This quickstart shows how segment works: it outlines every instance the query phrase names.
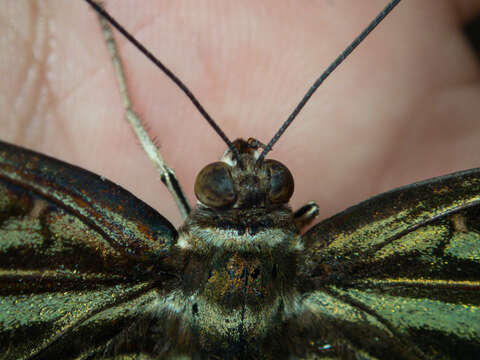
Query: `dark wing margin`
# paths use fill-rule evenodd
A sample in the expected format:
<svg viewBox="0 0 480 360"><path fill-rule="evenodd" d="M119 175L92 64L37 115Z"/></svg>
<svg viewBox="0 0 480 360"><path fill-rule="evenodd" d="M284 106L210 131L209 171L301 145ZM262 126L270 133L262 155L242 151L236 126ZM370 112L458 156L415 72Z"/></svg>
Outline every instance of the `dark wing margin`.
<svg viewBox="0 0 480 360"><path fill-rule="evenodd" d="M480 169L472 169L416 183L381 194L348 209L316 225L303 236L304 250L300 260L300 277L304 287L305 305L319 322L334 319L338 332L348 338L347 345L379 358L392 357L392 351L400 357L462 359L473 358L480 353ZM376 341L364 341L369 337L380 339Z"/></svg>
<svg viewBox="0 0 480 360"><path fill-rule="evenodd" d="M12 145L0 142L0 359L54 358L61 354L62 358L72 358L101 347L139 316L159 293L168 291L176 280L176 267L169 249L176 240L177 233L173 226L153 209L125 190L95 174L40 154Z"/></svg>

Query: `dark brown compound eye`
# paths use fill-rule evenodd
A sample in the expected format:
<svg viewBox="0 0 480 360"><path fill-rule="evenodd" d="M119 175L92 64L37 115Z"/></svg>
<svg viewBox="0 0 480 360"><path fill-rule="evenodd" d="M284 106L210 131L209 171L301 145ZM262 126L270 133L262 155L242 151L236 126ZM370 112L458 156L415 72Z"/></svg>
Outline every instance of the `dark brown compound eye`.
<svg viewBox="0 0 480 360"><path fill-rule="evenodd" d="M194 188L195 194L198 200L207 206L215 208L222 208L233 204L236 198L236 194L232 177L230 171L230 167L226 164L222 162L215 162L204 167L197 176Z"/></svg>
<svg viewBox="0 0 480 360"><path fill-rule="evenodd" d="M286 166L279 162L274 160L265 160L265 165L270 175L270 189L268 195L271 202L276 204L283 203L287 203L291 197L293 193L294 189L294 182L293 177L291 173Z"/></svg>

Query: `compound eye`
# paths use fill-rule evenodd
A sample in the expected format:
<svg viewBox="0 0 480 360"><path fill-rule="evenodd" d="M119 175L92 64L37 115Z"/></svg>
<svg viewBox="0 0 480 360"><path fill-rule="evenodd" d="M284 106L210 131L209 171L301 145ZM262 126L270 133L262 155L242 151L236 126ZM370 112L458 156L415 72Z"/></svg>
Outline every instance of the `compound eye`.
<svg viewBox="0 0 480 360"><path fill-rule="evenodd" d="M215 162L204 167L197 176L194 188L195 194L198 200L206 206L216 208L222 208L231 205L235 202L236 196L234 185L229 166L222 162Z"/></svg>
<svg viewBox="0 0 480 360"><path fill-rule="evenodd" d="M293 194L294 188L294 182L293 177L288 168L281 163L277 161L269 159L265 161L265 165L267 166L267 170L270 176L270 189L268 195L271 202L276 204L283 203L287 203Z"/></svg>

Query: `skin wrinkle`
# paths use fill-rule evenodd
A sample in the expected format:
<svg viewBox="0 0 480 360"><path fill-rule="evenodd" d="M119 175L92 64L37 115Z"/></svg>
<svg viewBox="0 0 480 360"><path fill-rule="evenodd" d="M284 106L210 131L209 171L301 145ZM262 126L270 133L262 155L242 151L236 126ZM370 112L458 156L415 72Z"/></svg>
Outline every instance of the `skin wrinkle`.
<svg viewBox="0 0 480 360"><path fill-rule="evenodd" d="M49 111L50 99L54 98L54 93L51 88L51 84L47 79L49 71L50 71L48 63L49 55L51 50L50 41L49 43L50 33L48 19L40 17L39 20L32 29L33 31L33 35L37 35L33 42L33 45L37 51L33 51L33 55L40 51L41 56L35 56L33 65L36 72L37 94L35 98L37 101L36 106L32 109L37 116L41 115L47 117L50 112L55 112L55 108L51 107L53 111ZM32 138L31 131L26 134L27 137Z"/></svg>
<svg viewBox="0 0 480 360"><path fill-rule="evenodd" d="M52 97L52 93L49 87L50 84L46 78L48 66L47 63L49 53L48 34L48 19L44 18L42 22L41 15L37 19L34 15L33 18L38 20L32 24L30 33L31 37L30 43L32 47L24 47L29 50L29 54L30 61L26 63L24 71L18 72L24 75L19 82L20 86L15 97L23 101L25 97L22 93L26 94L34 92L29 97L34 101L31 106L27 107L28 111L15 119L16 122L20 122L22 125L18 127L15 136L18 142L23 138L27 138L32 144L39 143L46 135L46 131L36 132L30 131L28 124L31 119L42 118L50 111L44 109L49 108L50 102L47 100ZM37 8L32 2L30 5L33 13L38 12ZM46 94L42 94L42 89L47 89ZM19 104L18 100L15 105L18 109ZM33 78L28 76L33 73ZM23 39L25 43L29 42L25 39ZM35 126L35 131L39 128ZM46 102L42 103L46 98Z"/></svg>
<svg viewBox="0 0 480 360"><path fill-rule="evenodd" d="M18 86L9 89L14 94L12 98L22 100L21 94L25 87L27 82L28 74L28 69L32 66L31 62L26 62L24 67L24 71L20 71L21 77L18 82ZM1 16L0 21L8 23L10 28L14 31L15 35L15 39L16 41L18 36L25 44L24 48L29 52L25 58L31 58L33 63L33 51L30 46L26 46L35 42L31 40L29 41L25 38L21 36L22 32L17 29L14 22L9 21L9 18L5 16ZM26 115L14 120L21 122L23 124L19 129L13 136L16 141L20 141L25 135L21 130L28 122L29 116L29 113L25 114ZM18 101L15 100L14 107L18 108ZM35 31L31 31L31 35L33 35Z"/></svg>
<svg viewBox="0 0 480 360"><path fill-rule="evenodd" d="M63 105L60 102L68 103L78 92L80 92L89 86L89 83L92 82L105 73L110 71L107 66L103 66L92 70L90 73L86 74L85 81L77 84L73 87L68 90L61 99L57 98L58 97L52 95L52 101L49 101L49 105L55 108L57 108Z"/></svg>
<svg viewBox="0 0 480 360"><path fill-rule="evenodd" d="M111 63L105 63L91 70L85 74L85 80L80 83L76 84L70 88L63 94L61 100L57 97L52 95L51 98L54 99L48 103L51 107L57 108L64 104L59 104L60 101L66 103L68 103L71 98L86 87L104 73L110 73L112 69ZM119 41L120 53L124 53L125 50L121 48L126 45L122 37L116 36L117 41ZM134 36L136 36L137 32L133 31ZM105 51L106 54L106 48Z"/></svg>

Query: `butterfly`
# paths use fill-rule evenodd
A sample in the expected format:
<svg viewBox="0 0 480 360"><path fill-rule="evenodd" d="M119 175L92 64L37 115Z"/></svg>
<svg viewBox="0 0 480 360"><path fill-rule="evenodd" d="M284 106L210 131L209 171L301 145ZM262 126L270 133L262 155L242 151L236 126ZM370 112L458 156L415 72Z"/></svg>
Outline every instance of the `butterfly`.
<svg viewBox="0 0 480 360"><path fill-rule="evenodd" d="M340 250L336 249L341 247L339 246L336 247L332 245L332 249L340 252L336 253L331 251L327 254L321 254L319 255L323 260L325 255L328 261L324 261L327 263L324 268L316 269L317 272L315 276L317 281L320 282L315 286L321 286L325 281L338 282L338 284L344 285L346 284L345 279L340 278L338 274L347 274L362 268L361 264L362 265L366 265L359 262L355 264L349 260L345 262L337 261L335 257L341 257L349 259L349 257L353 257L352 254L352 247L355 244L350 244L351 246L347 244ZM470 175L460 175L458 174L449 180L445 180L436 186L431 182L426 188L432 190L429 194L423 187L419 195L411 198L416 199L415 208L418 212L414 214L414 218L418 220L422 219L421 212L419 209L419 205L421 202L423 208L429 211L434 211L435 207L434 204L422 203L423 200L427 202L430 198L434 198L433 194L440 195L435 197L436 199L435 201L442 203L441 199L445 199L440 196L442 194L447 194L446 197L447 199L449 193L448 188L452 181L457 185L453 186L458 197L457 200L459 200L462 196L466 195L462 193L463 195L458 194L459 191L465 187L462 184L464 180L469 179L468 188L467 190L472 192L474 194L479 192L475 187L474 181L467 177L469 176L473 177L474 180L476 177L475 173ZM155 249L159 251L151 251L146 255L142 253L142 260L135 260L136 255L138 257L137 251L141 251L142 247L141 242L137 241L133 241L132 244L137 244L140 248L130 249L128 244L124 244L120 247L126 246L131 252L131 256L127 259L132 262L129 263L126 259L122 259L126 262L123 267L130 270L127 275L123 274L120 269L119 273L109 274L113 277L110 279L112 282L117 281L128 279L129 275L131 281L140 279L145 280L146 274L150 274L152 270L152 266L154 269L157 263L154 260L157 260L163 256L163 249ZM388 322L384 322L383 325L384 327L376 334L379 338L372 342L373 344L366 341L366 344L358 346L360 349L363 346L369 347L370 346L374 347L376 346L382 348L382 346L385 347L391 351L391 347L401 350L406 351L403 349L407 347L412 344L407 340L404 339L404 335L395 332L388 326ZM336 333L340 330L334 326L330 324L326 324L324 329L330 329L330 336L335 335L339 335L337 341L335 337L325 337L329 340L322 343L307 344L312 346L316 349L323 352L324 356L331 356L331 353L334 352L347 356L349 352L348 345L346 350L342 347L346 346L341 340L341 334ZM464 231L465 229L468 230L476 227L472 223L475 219L475 215L474 211L469 210L465 209L465 214L456 215L452 214L444 219L439 219L439 222L445 221L445 224L441 224L451 229L453 229L460 234L465 233L469 233L468 231ZM359 218L358 221L352 212L355 212L355 209L351 210L352 211L343 217L348 215L349 221L350 226L355 227L361 229L360 223L363 221L369 221L368 233L375 233L375 222L371 220L377 218L384 216L388 213L388 209L383 208L380 206L375 208L374 210L379 212L378 215L375 211L369 215L364 213L368 213L369 205L364 203L360 210L362 210L362 216L358 215ZM441 352L440 351L452 354L459 354L458 349L454 347L450 343L444 342L446 349L439 349L435 347L439 343L423 345L426 348L420 348L419 352L415 352L415 348L411 353L407 353L400 351L398 352L399 356L406 356L416 357L414 356L420 357L421 352L424 351L429 354L437 354L435 351ZM349 303L351 308L352 306L358 310L359 309L364 310L363 316L370 319L368 315L375 317L376 316L371 315L367 310L362 308L360 304L352 302L351 294L343 294L334 293L330 295L332 295L338 303L334 304L337 306L333 309L342 308L348 308ZM343 224L345 226L346 221L342 220L342 216L338 216L332 220L328 220L322 225L329 228L328 234L323 237L325 242L329 242L328 238L337 234L336 238L341 237L334 231L338 231L341 233L346 228L342 228L339 223ZM26 158L28 164L33 158L37 157L39 162L42 163L44 162L50 164L46 167L51 171L52 176L54 180L51 180L55 183L60 183L61 179L54 179L62 173L61 169L56 169L54 164L57 164L54 162L52 163L46 159L42 157L35 156L31 154L27 153ZM83 268L82 268L82 264L75 263L68 266L64 264L65 269L58 269L59 273L63 273L67 279L61 280L64 282L62 286L66 286L68 291L67 281L69 280L71 284L76 282L75 281L79 278L75 277L76 273L74 268L73 272L71 268L74 265L78 265L81 269L86 268L86 264L83 264ZM23 199L26 201L26 206L29 210L29 214L40 214L43 212L49 213L51 204L46 204L40 200L41 201L33 201L34 206L29 206L27 199ZM101 186L109 183L101 179L97 179L97 181L92 180L95 184L92 188L87 190L87 197L94 199L98 198L94 194L110 192L111 191L103 191ZM93 339L92 340L91 344L95 344L95 340L101 343L102 336L108 336L108 331L103 328L99 327L95 329L95 333L88 333L89 339ZM70 333L69 336L59 339L59 343L63 343L73 347L71 342L78 334L82 334L80 327ZM102 204L110 210L108 211L114 211L116 206L118 211L120 208L124 208L125 213L121 213L123 217L128 217L124 214L129 212L131 208L127 204L123 206L119 206L118 203L110 206L106 203ZM409 286L408 281L404 281L398 283L395 288L401 293L408 292ZM474 347L469 349L469 346L475 346L461 341L455 337L454 341L458 341L458 347L459 347L468 353L468 351L473 351ZM143 213L148 213L151 211L147 208L146 210L141 207L144 206L135 201L135 205L131 211L135 211ZM11 147L7 147L6 152L11 155L5 156L8 158L12 156L14 157L20 155L21 151L16 149L13 151ZM445 267L438 268L437 271L440 272L443 270L447 269L447 273L449 273L450 279L456 280L455 276L450 274L452 272L458 275L457 273L453 272L451 268L445 264ZM77 178L78 177L72 175L79 170L69 168L65 165L58 165L62 168L69 169L71 170L64 176L69 177ZM471 271L469 271L470 277L469 279L478 279L479 276L475 277L475 269L479 270L478 269L478 263L476 267L474 260ZM444 298L442 298L441 294L436 294L434 299L438 302L439 300L444 303L451 304L452 300L448 301ZM355 284L355 286L361 290L368 290L370 285L368 283L362 284ZM412 250L414 252L420 249L413 245L410 249L404 249L404 256L408 255ZM401 273L401 265L400 269L396 268L389 269L389 271L396 276L399 276ZM118 198L122 198L126 196L126 198L130 199L129 195L125 195L123 192L117 189L120 194L116 194L115 199L118 202ZM13 161L13 166L22 169L22 166L18 166L23 162L19 159L15 157L15 161ZM387 270L383 268L378 268L380 269L372 270L370 269L372 276L380 276L379 270ZM401 191L401 197L404 197L408 200L410 197L409 192L405 189ZM40 180L49 178L46 174L42 174L44 175L39 175L39 179L35 180L40 184L42 183ZM39 293L46 290L42 286L42 284L36 284L36 288ZM82 172L78 178L84 179L82 182L86 180L90 176ZM165 229L157 230L160 233L168 232L173 230L168 226L166 226ZM462 249L466 251L474 257L475 253L475 246L473 246L473 251L471 248L468 250ZM377 264L378 260L371 254L367 254L370 256L373 265ZM464 301L466 300L456 293L455 301ZM373 284L379 289L383 286L388 286L388 284L381 284L377 282ZM467 284L462 284L463 288L462 287L457 290L460 292L464 291L468 287ZM472 311L474 317L474 311L475 307L473 304L469 304L468 309ZM109 311L108 309L109 314L115 313L115 310L112 309L114 305L110 304ZM167 283L170 281L175 281L175 279L160 279L155 279L159 281L164 281ZM313 256L313 260L309 260L317 263L321 263L318 257L316 258L311 254L309 254ZM358 340L353 341L352 339L352 344L350 344L354 349L356 345L355 341L360 342L365 339ZM86 222L85 218L89 218L93 216L92 214L80 216ZM13 203L22 205L22 201L19 199L15 199ZM386 205L388 197L383 197L381 203ZM382 230L384 232L389 229L388 225L384 224ZM461 240L459 244L469 244L468 240ZM462 273L466 272L464 268L460 267L460 270L457 269L456 271ZM97 224L96 226L91 225L99 231L102 226ZM125 289L118 289L122 295L126 293ZM110 261L115 262L115 256L111 255ZM50 280L46 276L45 284L48 285ZM410 318L421 317L417 314L414 316L410 314ZM102 282L98 279L94 279L96 280L96 286ZM42 354L40 355L48 358L48 352ZM412 203L407 201L408 207L413 207ZM60 258L64 259L68 257L64 253ZM80 297L78 297L74 300L77 302L81 302ZM438 290L441 287L437 284L438 285L432 286ZM26 343L25 347L31 349L33 348ZM435 228L440 225L436 223L432 223ZM389 254L385 254L385 249L383 255L387 259ZM410 291L409 298L415 298ZM15 181L10 179L9 183L14 183L13 186L15 185ZM99 265L102 261L91 262ZM470 240L470 244L475 244L475 240ZM44 331L39 327L37 327L36 331ZM393 244L392 243L392 247L398 247L397 243ZM132 267L135 269L135 272L129 272ZM470 299L472 298L472 291L469 291ZM35 343L39 346L43 345L38 341ZM425 238L428 236L424 233L421 238ZM115 298L115 294L110 294L112 299ZM404 260L404 258L399 260L402 265ZM42 186L48 189L48 185L44 184ZM92 314L87 312L83 310L83 314ZM67 199L62 199L61 202L67 202ZM408 280L408 275L410 274L405 274L406 280ZM133 295L136 299L142 300L140 297L136 298L134 293ZM82 183L82 186L77 187L86 189ZM476 331L473 325L471 330L472 331ZM425 199L421 197L422 193L426 197ZM369 329L366 334L372 334ZM139 331L139 329L132 329L133 334L135 330ZM23 193L17 189L16 193ZM13 257L10 255L6 258L10 259ZM414 256L414 260L417 260L418 256ZM108 217L102 214L101 218ZM114 231L110 227L112 226L108 226L109 230ZM361 238L364 239L366 235L362 235ZM362 254L356 256L357 260ZM378 236L377 241L378 241L382 238ZM362 350L359 350L358 353L362 354ZM307 242L309 238L307 234L306 240ZM451 247L450 248L450 257L452 252ZM45 252L41 252L41 255L45 255ZM106 270L103 267L100 272ZM448 285L441 285L447 288L448 288ZM384 343L381 347L378 343ZM400 229L400 227L395 227L396 230ZM354 236L349 239L355 240ZM135 266L127 266L132 264L135 264ZM430 292L428 296L433 297ZM452 206L453 203L449 203L448 205ZM435 245L430 244L428 245L435 247ZM428 306L432 305L431 303L427 303ZM67 182L71 185L71 180ZM448 202L448 200L443 200L443 202ZM395 211L399 212L399 209L395 209ZM151 228L156 228L153 224ZM362 247L360 245L356 251ZM453 252L455 252L455 247L453 247ZM158 222L163 223L163 222L158 220L154 222L160 221ZM25 168L29 168L30 166L25 166ZM381 214L381 210L383 210L383 215ZM355 324L351 326L356 326L359 324ZM168 235L167 238L171 237L171 235ZM82 273L79 269L77 272ZM110 189L110 185L106 187ZM472 204L474 204L474 200L472 200ZM461 225L465 222L465 226ZM93 243L97 243L96 239ZM444 244L448 240L444 240ZM425 306L425 302L421 304ZM66 311L66 307L62 309ZM395 241L400 242L400 239ZM89 272L90 271L94 268L90 268ZM58 280L58 273L57 276L56 280ZM140 291L147 290L143 289L138 291ZM400 317L404 316L401 313ZM401 220L396 219L397 222ZM72 314L74 317L75 315L73 312ZM66 322L68 320L65 316ZM150 258L153 257L154 261ZM123 203L120 200L119 203ZM404 222L406 220L402 218ZM76 220L69 219L70 220L74 221ZM131 228L128 225L127 228ZM422 261L426 261L423 258ZM84 321L81 318L80 321ZM301 331L299 328L299 334ZM357 337L361 337L358 334ZM452 335L450 338L454 338ZM339 303L342 304L340 307ZM91 328L86 327L90 330ZM409 189L412 191L414 189ZM424 251L426 249L421 249ZM317 253L313 255L318 255ZM473 286L473 291L475 288ZM357 321L360 323L362 321ZM85 331L86 328L82 330ZM475 342L473 340L473 345ZM67 187L70 188L70 185ZM422 254L425 255L425 252ZM88 259L88 256L85 257ZM234 353L234 350L231 351ZM138 210L142 209L142 211ZM86 281L87 279L83 279ZM473 338L475 339L475 335ZM32 167L36 168L35 166ZM75 187L72 188L75 189ZM107 202L107 200L104 201ZM148 221L145 222L148 223ZM87 230L84 231L87 232ZM82 231L79 232L82 233ZM369 250L374 251L375 250ZM78 252L75 253L78 254ZM471 323L474 324L474 322ZM354 327L351 328L354 329Z"/></svg>

